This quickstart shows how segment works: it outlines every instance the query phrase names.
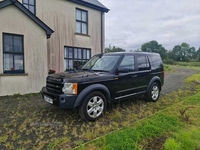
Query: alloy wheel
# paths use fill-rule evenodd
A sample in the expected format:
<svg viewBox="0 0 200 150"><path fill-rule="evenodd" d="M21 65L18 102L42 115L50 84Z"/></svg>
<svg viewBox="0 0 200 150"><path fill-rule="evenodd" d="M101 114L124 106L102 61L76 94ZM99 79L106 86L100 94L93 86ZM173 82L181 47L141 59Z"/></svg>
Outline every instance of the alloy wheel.
<svg viewBox="0 0 200 150"><path fill-rule="evenodd" d="M102 113L104 109L104 102L102 98L98 96L95 96L91 98L88 102L86 109L87 109L87 113L91 118L95 118L99 117Z"/></svg>

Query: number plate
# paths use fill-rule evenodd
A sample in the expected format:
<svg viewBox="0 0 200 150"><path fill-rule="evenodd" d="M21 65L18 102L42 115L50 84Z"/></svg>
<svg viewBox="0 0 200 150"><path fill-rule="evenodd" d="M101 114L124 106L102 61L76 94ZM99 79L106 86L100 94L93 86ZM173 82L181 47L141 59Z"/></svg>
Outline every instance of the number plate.
<svg viewBox="0 0 200 150"><path fill-rule="evenodd" d="M50 98L44 95L44 100L49 103L52 104L53 104L53 99Z"/></svg>

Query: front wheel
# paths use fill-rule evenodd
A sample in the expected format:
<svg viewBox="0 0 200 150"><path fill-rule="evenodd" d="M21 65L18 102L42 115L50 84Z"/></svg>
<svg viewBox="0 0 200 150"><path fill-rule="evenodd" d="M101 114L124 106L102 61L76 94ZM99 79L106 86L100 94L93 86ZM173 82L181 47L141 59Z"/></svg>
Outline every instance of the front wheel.
<svg viewBox="0 0 200 150"><path fill-rule="evenodd" d="M79 108L79 114L81 117L82 118L87 121L95 121L101 117L102 117L103 114L106 109L106 99L104 95L100 92L96 91L89 93L84 99L80 107Z"/></svg>
<svg viewBox="0 0 200 150"><path fill-rule="evenodd" d="M155 81L151 86L149 90L149 92L148 90L145 98L146 101L156 102L158 99L160 95L160 87Z"/></svg>

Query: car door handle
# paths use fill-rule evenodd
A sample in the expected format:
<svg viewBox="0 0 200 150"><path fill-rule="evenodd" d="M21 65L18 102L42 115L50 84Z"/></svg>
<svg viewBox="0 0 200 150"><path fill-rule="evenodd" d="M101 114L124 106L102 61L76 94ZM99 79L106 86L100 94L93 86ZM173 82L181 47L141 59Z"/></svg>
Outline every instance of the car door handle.
<svg viewBox="0 0 200 150"><path fill-rule="evenodd" d="M135 78L138 77L136 76L138 75L134 75L130 77Z"/></svg>

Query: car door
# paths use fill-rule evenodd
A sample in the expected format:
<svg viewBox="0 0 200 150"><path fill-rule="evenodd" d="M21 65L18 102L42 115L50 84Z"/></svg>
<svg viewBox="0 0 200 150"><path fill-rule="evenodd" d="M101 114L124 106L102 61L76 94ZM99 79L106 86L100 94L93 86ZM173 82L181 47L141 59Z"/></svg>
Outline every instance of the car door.
<svg viewBox="0 0 200 150"><path fill-rule="evenodd" d="M124 98L128 98L134 95L136 95L135 94L137 90L137 83L136 79L137 75L135 71L135 60L134 55L130 55L124 55L124 57L118 67L118 70L128 70L124 72L120 72L116 73L115 77L116 79L114 84L116 85L114 86L113 87L115 92L115 100L119 100Z"/></svg>
<svg viewBox="0 0 200 150"><path fill-rule="evenodd" d="M146 91L148 85L151 78L150 73L151 72L149 60L147 56L143 55L137 55L136 59L136 63L137 77L136 76L137 82L137 93L141 93Z"/></svg>

